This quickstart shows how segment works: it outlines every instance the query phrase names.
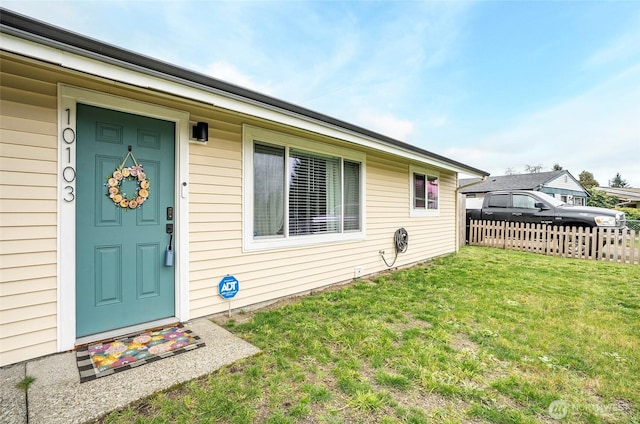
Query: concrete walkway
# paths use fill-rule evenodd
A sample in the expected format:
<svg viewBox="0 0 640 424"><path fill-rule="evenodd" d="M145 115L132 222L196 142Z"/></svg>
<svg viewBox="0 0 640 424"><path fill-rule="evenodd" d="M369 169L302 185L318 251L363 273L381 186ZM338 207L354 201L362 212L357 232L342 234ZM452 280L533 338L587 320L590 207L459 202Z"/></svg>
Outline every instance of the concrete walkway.
<svg viewBox="0 0 640 424"><path fill-rule="evenodd" d="M185 323L185 328L189 329L202 338L206 346L152 363L81 384L77 366L75 352L58 354L0 369L0 423L15 424L57 424L81 423L98 418L108 413L154 393L207 374L236 361L260 353L259 349L235 336L205 318ZM36 378L26 393L15 386L27 376Z"/></svg>

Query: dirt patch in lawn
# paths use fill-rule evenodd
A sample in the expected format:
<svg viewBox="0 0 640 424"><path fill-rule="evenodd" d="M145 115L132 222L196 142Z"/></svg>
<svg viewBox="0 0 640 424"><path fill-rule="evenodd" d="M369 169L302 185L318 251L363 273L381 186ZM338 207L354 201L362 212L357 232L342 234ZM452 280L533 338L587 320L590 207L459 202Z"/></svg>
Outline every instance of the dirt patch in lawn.
<svg viewBox="0 0 640 424"><path fill-rule="evenodd" d="M466 333L456 333L451 335L451 339L449 343L452 348L459 351L467 351L471 352L475 354L479 353L480 347L476 343L472 341Z"/></svg>

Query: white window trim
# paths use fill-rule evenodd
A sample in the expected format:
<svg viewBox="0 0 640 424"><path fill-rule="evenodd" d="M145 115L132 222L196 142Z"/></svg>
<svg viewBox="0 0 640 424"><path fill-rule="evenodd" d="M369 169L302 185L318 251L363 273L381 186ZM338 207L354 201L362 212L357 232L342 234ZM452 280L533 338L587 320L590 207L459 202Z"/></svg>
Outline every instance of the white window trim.
<svg viewBox="0 0 640 424"><path fill-rule="evenodd" d="M365 203L366 195L366 153L343 148L304 138L244 124L243 129L243 251L247 252L299 247L313 245L362 240L366 239L366 207ZM254 177L253 160L254 144L255 140L262 142L283 147L288 150L294 148L310 152L340 157L345 160L361 163L360 177L361 189L360 195L361 215L361 231L352 231L340 233L287 236L276 238L266 238L254 239L253 234L253 197ZM285 197L288 197L288 187L286 187Z"/></svg>
<svg viewBox="0 0 640 424"><path fill-rule="evenodd" d="M441 201L440 194L440 183L441 185L440 173L428 168L410 165L409 170L409 176L410 194L409 203L410 217L416 217L439 216L440 212L440 205ZM438 180L438 209L428 209L425 205L425 208L414 208L414 194L415 189L414 176L415 173L425 175L425 177L436 177ZM428 204L428 190L425 186L425 200L427 206Z"/></svg>

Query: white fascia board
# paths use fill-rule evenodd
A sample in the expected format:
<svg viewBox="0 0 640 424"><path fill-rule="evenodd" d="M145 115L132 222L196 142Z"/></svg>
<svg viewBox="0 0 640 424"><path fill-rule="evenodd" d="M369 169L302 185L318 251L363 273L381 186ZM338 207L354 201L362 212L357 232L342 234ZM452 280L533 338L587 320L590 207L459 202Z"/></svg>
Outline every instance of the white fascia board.
<svg viewBox="0 0 640 424"><path fill-rule="evenodd" d="M458 167L452 164L395 145L306 116L298 114L217 89L163 74L146 69L133 70L79 54L72 53L3 33L0 36L1 49L24 56L61 66L68 69L97 76L108 80L154 90L211 105L216 107L293 127L302 129L393 155L401 156L418 163L469 175L474 175L469 169Z"/></svg>

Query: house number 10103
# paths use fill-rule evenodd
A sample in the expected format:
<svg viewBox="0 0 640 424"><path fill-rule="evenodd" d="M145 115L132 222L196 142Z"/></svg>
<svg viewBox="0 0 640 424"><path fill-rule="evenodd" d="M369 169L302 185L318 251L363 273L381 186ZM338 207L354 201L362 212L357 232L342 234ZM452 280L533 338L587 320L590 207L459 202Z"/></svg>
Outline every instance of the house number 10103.
<svg viewBox="0 0 640 424"><path fill-rule="evenodd" d="M62 171L62 178L67 185L64 188L64 192L63 201L70 203L75 201L75 192L74 185L70 185L76 180L76 171L73 166L72 157L73 152L71 146L76 141L76 135L74 130L71 126L71 109L68 108L65 110L67 117L66 127L62 131L62 139L67 146L65 149L62 166L64 167Z"/></svg>

